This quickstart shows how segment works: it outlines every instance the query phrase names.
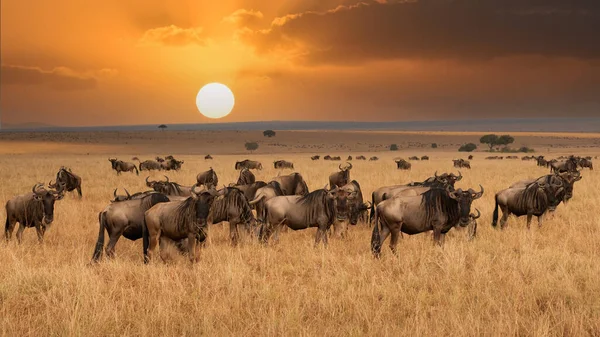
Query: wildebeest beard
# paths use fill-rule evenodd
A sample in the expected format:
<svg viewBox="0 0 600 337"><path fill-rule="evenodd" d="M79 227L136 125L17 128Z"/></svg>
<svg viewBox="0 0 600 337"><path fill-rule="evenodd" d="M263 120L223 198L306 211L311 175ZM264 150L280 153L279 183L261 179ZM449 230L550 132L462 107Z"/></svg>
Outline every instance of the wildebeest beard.
<svg viewBox="0 0 600 337"><path fill-rule="evenodd" d="M466 214L465 218L466 218L468 222L468 217L470 209L463 210L459 213L459 206L458 202L450 197L447 190L439 188L434 188L423 193L421 204L425 208L426 218L426 224L429 224L441 213L447 216L447 223L449 227L453 227L458 223L462 216L462 214Z"/></svg>
<svg viewBox="0 0 600 337"><path fill-rule="evenodd" d="M230 209L239 210L240 219L243 224L255 219L247 199L242 191L233 187L227 187L224 196L215 198L210 209L209 218L211 218L213 223L216 223L229 220Z"/></svg>
<svg viewBox="0 0 600 337"><path fill-rule="evenodd" d="M330 224L336 219L336 211L335 200L327 197L328 191L324 189L320 189L312 192L301 197L298 201L298 205L304 206L306 210L305 215L304 223L308 224L312 224L316 223L318 218L321 214L325 213Z"/></svg>

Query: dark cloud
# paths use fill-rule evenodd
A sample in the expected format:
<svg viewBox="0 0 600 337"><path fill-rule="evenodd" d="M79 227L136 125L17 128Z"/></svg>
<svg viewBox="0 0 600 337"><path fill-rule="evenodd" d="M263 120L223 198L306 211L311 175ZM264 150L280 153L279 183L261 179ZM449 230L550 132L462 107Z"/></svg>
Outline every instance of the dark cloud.
<svg viewBox="0 0 600 337"><path fill-rule="evenodd" d="M2 85L44 85L57 90L80 90L93 89L97 87L97 78L75 72L71 69L64 67L57 67L51 70L46 70L36 67L32 67L9 65L2 65L0 78ZM114 76L116 71L108 69L104 69L100 71L99 75L104 76Z"/></svg>
<svg viewBox="0 0 600 337"><path fill-rule="evenodd" d="M244 40L255 47L258 52L280 51L296 53L302 61L312 64L338 64L390 59L445 59L478 60L517 55L541 55L551 57L571 57L589 59L600 58L600 1L592 0L489 0L485 1L465 0L435 0L393 1L389 0L385 3L375 1L347 6L342 6L323 12L307 12L286 15L275 19L268 30L245 30L242 35Z"/></svg>

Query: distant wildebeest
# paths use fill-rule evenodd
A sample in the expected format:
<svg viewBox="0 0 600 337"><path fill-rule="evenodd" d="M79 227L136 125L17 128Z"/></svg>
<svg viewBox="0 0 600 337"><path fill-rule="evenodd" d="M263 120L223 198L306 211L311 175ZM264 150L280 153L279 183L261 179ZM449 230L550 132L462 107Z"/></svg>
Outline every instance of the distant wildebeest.
<svg viewBox="0 0 600 337"><path fill-rule="evenodd" d="M82 181L81 177L73 173L70 168L61 167L61 169L57 173L54 183L49 182L48 187L56 190L62 188L61 186L64 186L64 192L70 192L76 190L80 198L82 197L81 183Z"/></svg>
<svg viewBox="0 0 600 337"><path fill-rule="evenodd" d="M106 255L110 258L114 256L115 246L120 237L122 236L132 241L142 238L142 228L144 221L144 213L157 203L168 202L169 198L165 195L161 193L140 193L141 198L135 198L132 196L128 199L123 200L117 197L115 191L115 199L119 199L123 201L116 200L110 203L104 210L99 213L99 232L97 241L92 259L94 263L101 259L104 248L105 230L109 237L109 242L106 247Z"/></svg>
<svg viewBox="0 0 600 337"><path fill-rule="evenodd" d="M114 170L118 173L116 174L119 175L123 172L134 172L135 170L136 175L140 175L137 167L134 163L121 161L115 158L113 159L109 158L108 161L111 162L112 168Z"/></svg>
<svg viewBox="0 0 600 337"><path fill-rule="evenodd" d="M214 158L209 154L208 154L203 158L206 160L211 160Z"/></svg>
<svg viewBox="0 0 600 337"><path fill-rule="evenodd" d="M380 159L376 156L373 156L369 158L369 161L376 161Z"/></svg>
<svg viewBox="0 0 600 337"><path fill-rule="evenodd" d="M356 160L366 160L366 157L363 155L358 155L360 156L356 156Z"/></svg>
<svg viewBox="0 0 600 337"><path fill-rule="evenodd" d="M429 156L425 155L421 157L422 162L424 160L429 160Z"/></svg>
<svg viewBox="0 0 600 337"><path fill-rule="evenodd" d="M120 202L128 200L133 200L140 199L148 195L149 194L151 194L160 193L153 190L146 191L142 192L137 192L132 195L125 188L124 190L126 194L124 195L117 195L118 188L113 191L113 196L114 196L113 200L110 201L113 202Z"/></svg>
<svg viewBox="0 0 600 337"><path fill-rule="evenodd" d="M536 158L537 167L538 166L543 167L547 167L548 165L548 161L543 158L543 156L540 156Z"/></svg>
<svg viewBox="0 0 600 337"><path fill-rule="evenodd" d="M341 157L339 156L334 156L329 160L336 161L341 161Z"/></svg>
<svg viewBox="0 0 600 337"><path fill-rule="evenodd" d="M284 168L290 169L294 169L293 163L283 160L276 160L278 161L274 161L274 168L277 169L286 169Z"/></svg>
<svg viewBox="0 0 600 337"><path fill-rule="evenodd" d="M236 162L235 167L236 170L240 170L243 168L253 169L262 170L263 168L262 164L259 162L246 159L246 160Z"/></svg>
<svg viewBox="0 0 600 337"><path fill-rule="evenodd" d="M412 156L407 159L414 161L418 161L419 159L420 158L416 156Z"/></svg>
<svg viewBox="0 0 600 337"><path fill-rule="evenodd" d="M473 155L469 155L468 158L468 160L473 160L474 156Z"/></svg>
<svg viewBox="0 0 600 337"><path fill-rule="evenodd" d="M319 160L320 158L320 156L319 155L315 155L311 157L311 160Z"/></svg>
<svg viewBox="0 0 600 337"><path fill-rule="evenodd" d="M218 177L216 173L211 166L207 171L199 173L196 177L197 183L195 185L199 187L203 185L206 189L216 188L218 184Z"/></svg>
<svg viewBox="0 0 600 337"><path fill-rule="evenodd" d="M350 155L349 155L346 160L349 161L353 160L352 156Z"/></svg>
<svg viewBox="0 0 600 337"><path fill-rule="evenodd" d="M397 159L395 159L395 163L397 164L397 169L404 170L410 170L412 166L412 164L405 160L401 158Z"/></svg>
<svg viewBox="0 0 600 337"><path fill-rule="evenodd" d="M552 182L548 184L536 181L524 187L509 188L496 193L495 200L495 206L493 216L492 226L496 227L498 219L498 207L502 209L502 217L500 221L501 228L504 228L509 215L513 214L518 217L527 215L527 227L529 230L532 217L535 215L538 220L538 226L542 227L543 218L544 214L549 210L556 207L564 198L565 189L563 183L559 181L558 183Z"/></svg>
<svg viewBox="0 0 600 337"><path fill-rule="evenodd" d="M246 185L254 183L256 180L255 175L247 168L242 168L240 171L238 181L237 179L236 185Z"/></svg>
<svg viewBox="0 0 600 337"><path fill-rule="evenodd" d="M249 184L242 185L238 185L230 184L229 187L234 187L238 189L243 192L247 200L251 200L255 198L256 191L262 187L268 185L263 181L256 181L256 182Z"/></svg>
<svg viewBox="0 0 600 337"><path fill-rule="evenodd" d="M537 158L534 156L524 156L520 159L524 161L532 160L536 160Z"/></svg>
<svg viewBox="0 0 600 337"><path fill-rule="evenodd" d="M348 230L348 222L352 225L357 225L359 219L366 221L366 212L370 207L369 203L364 203L362 192L359 183L355 179L342 187L338 188L336 196L336 217L333 226L333 234L345 238Z"/></svg>
<svg viewBox="0 0 600 337"><path fill-rule="evenodd" d="M586 158L580 158L578 162L578 165L582 168L588 168L591 170L593 170L593 164L591 160Z"/></svg>
<svg viewBox="0 0 600 337"><path fill-rule="evenodd" d="M512 156L507 156L506 159L518 159L518 156L514 156L510 155Z"/></svg>
<svg viewBox="0 0 600 337"><path fill-rule="evenodd" d="M225 187L213 201L210 211L208 221L209 225L220 223L226 220L229 224L230 230L230 239L233 246L237 245L239 240L239 230L238 225L244 225L247 232L249 235L251 233L251 229L255 227L255 218L247 199L242 191L234 187Z"/></svg>
<svg viewBox="0 0 600 337"><path fill-rule="evenodd" d="M550 166L550 171L553 172L572 172L577 170L578 164L578 160L573 156L572 156L567 159L563 161L560 161L552 162Z"/></svg>
<svg viewBox="0 0 600 337"><path fill-rule="evenodd" d="M489 156L484 159L489 160L501 160L505 158L502 156Z"/></svg>
<svg viewBox="0 0 600 337"><path fill-rule="evenodd" d="M155 205L144 213L143 237L143 246L144 262L147 263L151 261L161 238L165 237L171 240L176 241L188 239L188 255L192 263L198 262L198 254L196 250L197 243L202 243L206 240L207 234L208 218L211 207L216 196L216 190L208 190L197 191L195 185L192 190L192 195L184 200L161 203Z"/></svg>
<svg viewBox="0 0 600 337"><path fill-rule="evenodd" d="M171 157L172 158L165 157L165 161L161 163L161 169L169 171L172 170L178 171L181 167L184 162L183 160L180 161L175 159Z"/></svg>
<svg viewBox="0 0 600 337"><path fill-rule="evenodd" d="M461 189L453 190L435 188L416 196L400 196L382 201L376 206L375 219L371 243L372 252L376 258L380 256L382 244L391 233L390 248L395 254L400 232L412 235L432 230L435 242L441 245L443 237L449 230L458 225L464 227L471 224L475 215L470 212L472 202L483 195L484 189L480 185L480 192L475 192L472 188L465 191Z"/></svg>
<svg viewBox="0 0 600 337"><path fill-rule="evenodd" d="M325 155L323 158L323 160L331 160L332 157L329 155Z"/></svg>
<svg viewBox="0 0 600 337"><path fill-rule="evenodd" d="M265 185L261 187L256 190L255 197L249 202L250 206L254 207L256 209L257 219L261 224L265 222L265 212L264 203L270 199L276 196L281 196L285 195L278 181L272 181Z"/></svg>
<svg viewBox="0 0 600 337"><path fill-rule="evenodd" d="M328 244L327 231L336 219L336 206L335 202L337 190L337 187L332 190L320 189L314 191L304 196L281 196L273 197L265 203L266 221L261 227L259 238L260 241L267 243L274 230L279 232L282 226L287 226L294 230L304 229L314 227L318 228L315 239L315 247L322 240L325 246Z"/></svg>
<svg viewBox="0 0 600 337"><path fill-rule="evenodd" d="M573 196L574 183L582 179L582 177L579 171L573 172L555 173L543 176L536 179L527 179L519 181L511 185L509 188L525 188L530 184L536 181L543 184L548 184L548 185L552 183L557 184L563 183L565 190L564 196L562 201L566 205ZM549 208L550 211L554 211L555 207L551 205Z"/></svg>
<svg viewBox="0 0 600 337"><path fill-rule="evenodd" d="M165 159L161 157L157 156L156 158L155 156L155 160L160 163L165 161Z"/></svg>
<svg viewBox="0 0 600 337"><path fill-rule="evenodd" d="M146 160L142 162L141 161L138 157L133 157L132 160L134 160L138 161L139 171L148 170L146 171L156 170L160 170L162 169L161 164L161 162L164 162L164 159L157 157L156 160Z"/></svg>
<svg viewBox="0 0 600 337"><path fill-rule="evenodd" d="M295 172L288 175L284 175L273 178L273 181L277 181L279 183L284 195L305 195L309 193L309 190L306 182L300 173Z"/></svg>
<svg viewBox="0 0 600 337"><path fill-rule="evenodd" d="M168 196L190 196L191 194L192 186L183 186L179 184L174 182L170 182L169 178L167 176L163 176L167 179L164 181L149 181L149 175L146 180L146 186L149 187L158 192L164 194Z"/></svg>
<svg viewBox="0 0 600 337"><path fill-rule="evenodd" d="M336 186L339 187L346 185L350 180L350 171L353 167L352 164L347 162L346 165L342 166L341 164L338 166L339 170L338 172L331 173L329 177L329 186L332 188Z"/></svg>
<svg viewBox="0 0 600 337"><path fill-rule="evenodd" d="M32 192L14 197L7 202L5 206L6 212L5 233L5 237L8 242L11 238L15 225L19 222L19 227L16 234L19 245L22 241L22 235L25 228L30 228L35 227L37 233L38 241L42 244L44 235L47 230L53 222L55 201L62 199L64 194L64 184L59 186L59 190L46 190L42 184L37 184L32 187Z"/></svg>
<svg viewBox="0 0 600 337"><path fill-rule="evenodd" d="M470 162L466 160L462 159L456 159L458 160L453 160L453 166L456 168L466 168L471 169Z"/></svg>

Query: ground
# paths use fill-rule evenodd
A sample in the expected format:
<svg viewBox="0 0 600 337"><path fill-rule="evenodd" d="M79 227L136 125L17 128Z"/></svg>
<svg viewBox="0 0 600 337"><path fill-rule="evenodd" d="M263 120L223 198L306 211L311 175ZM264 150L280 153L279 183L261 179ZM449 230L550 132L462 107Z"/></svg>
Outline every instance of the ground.
<svg viewBox="0 0 600 337"><path fill-rule="evenodd" d="M544 175L549 171L529 161L514 160L492 161L482 159L488 154L476 151L471 170L462 170L464 178L456 187L478 189L479 183L486 189L483 197L472 204L482 212L476 240L468 242L466 232L450 231L442 248L433 245L430 233L402 237L395 257L385 243L381 260L374 260L370 252L371 228L365 223L351 228L348 239L332 239L328 248L313 248L315 229L282 233L279 244L265 248L249 238L237 249L228 244L228 225L215 225L210 232L210 244L202 250L200 262L192 266L172 249L166 253L172 260L143 266L141 240L132 242L122 238L117 245L116 259L89 266L98 232L98 214L107 204L115 187L126 188L131 192L144 190L145 173L115 175L106 157L130 158L172 154L186 161L181 171L167 173L171 180L186 185L194 183L196 174L213 166L222 185L237 180L234 161L249 158L261 161L266 169L256 172L257 179L268 181L280 172L272 168L272 161L286 158L305 177L311 190L323 187L339 163L309 160L312 154L380 156L377 162L353 161L352 178L358 180L366 197L379 186L423 180L435 172L454 171L451 160L468 156L455 151L462 142L477 142L482 133L299 132L278 132L275 138L264 138L261 132L154 132L142 133L98 133L16 134L0 133L0 199L3 203L13 196L28 192L36 182L48 182L64 164L83 177L83 200L71 194L56 203L55 218L43 244L38 245L34 229L25 230L23 244L0 242L0 331L2 335L214 335L542 335L596 336L600 334L600 244L600 226L598 222L600 180L594 171L585 170L568 206L560 205L554 217L527 232L524 218L510 219L504 231L491 228L494 194L517 180ZM518 146L526 145L551 158L563 154L600 155L600 134L513 134ZM392 158L429 155L430 162L413 162L412 171L397 171ZM243 147L245 141L259 141L259 150L250 155ZM393 153L384 149L394 142L402 149ZM212 162L202 159L207 152L214 156ZM0 221L5 221L4 208L0 209ZM435 141L439 149L429 147ZM150 175L160 178L163 172Z"/></svg>

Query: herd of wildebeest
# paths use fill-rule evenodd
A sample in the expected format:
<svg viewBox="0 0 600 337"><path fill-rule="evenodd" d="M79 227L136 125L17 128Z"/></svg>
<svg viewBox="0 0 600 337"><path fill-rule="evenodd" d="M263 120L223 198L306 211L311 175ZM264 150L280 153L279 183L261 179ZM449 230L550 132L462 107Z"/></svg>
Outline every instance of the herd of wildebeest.
<svg viewBox="0 0 600 337"><path fill-rule="evenodd" d="M325 187L310 191L302 175L296 172L275 177L269 182L257 181L252 170L262 170L263 166L259 161L247 160L236 162L234 168L239 171L239 180L219 189L218 175L212 168L197 175L195 185L185 186L172 181L165 175L165 180L144 179L149 190L131 194L126 190L120 196L115 188L112 201L99 213L99 233L91 261L98 262L104 253L109 257L114 257L116 244L121 236L133 241L142 238L144 262L150 261L159 245L171 241L183 253L187 252L192 263L197 261L196 245L206 241L210 224L229 222L231 244L238 244L240 226L249 234L255 234L260 242L267 243L272 236L277 240L281 229L286 227L296 230L317 227L315 245L328 243L328 233L342 237L347 236L348 224L356 225L360 222L372 225L371 249L374 256L379 257L383 243L391 234L390 247L394 253L401 233L414 234L433 231L434 242L441 244L446 233L453 228L469 227L468 238L474 238L480 213L477 209L472 213L472 202L483 196L484 188L480 185L477 191L471 188L455 188L455 183L463 178L461 172L437 174L423 181L380 187L373 192L370 201L365 202L359 182L350 178L352 167L350 155L345 164L340 164L337 171L331 173ZM568 156L546 161L543 156L526 156L521 159L537 161L537 165L550 168L550 174L516 182L505 189L496 193L492 225L496 226L499 219L498 208L502 209L501 228L505 226L509 215L526 216L528 229L533 216L537 217L539 227L546 212L553 212L561 202L566 204L572 197L574 183L582 179L581 170L585 168L593 169L591 157ZM62 199L66 192L75 191L82 198L82 178L63 166L46 186L37 182L30 192L13 198L6 203L5 237L8 242L18 222L17 239L20 244L24 229L34 227L41 244L46 231L53 221L55 201ZM122 172L161 171L179 170L184 162L169 156L145 161L133 158L138 164L110 158L111 167L119 176ZM272 163L275 169L294 169L293 163L281 159ZM410 169L411 165L407 160L395 158L398 169ZM454 160L454 167L470 168L469 160ZM324 160L341 160L341 157L323 156ZM415 157L408 160L428 160L429 156ZM356 156L356 160L366 160L365 156ZM504 159L493 155L485 159ZM312 156L311 160L319 160L321 156ZM109 239L105 248L105 233ZM207 155L205 160L211 160L213 156ZM505 159L516 159L514 155Z"/></svg>

